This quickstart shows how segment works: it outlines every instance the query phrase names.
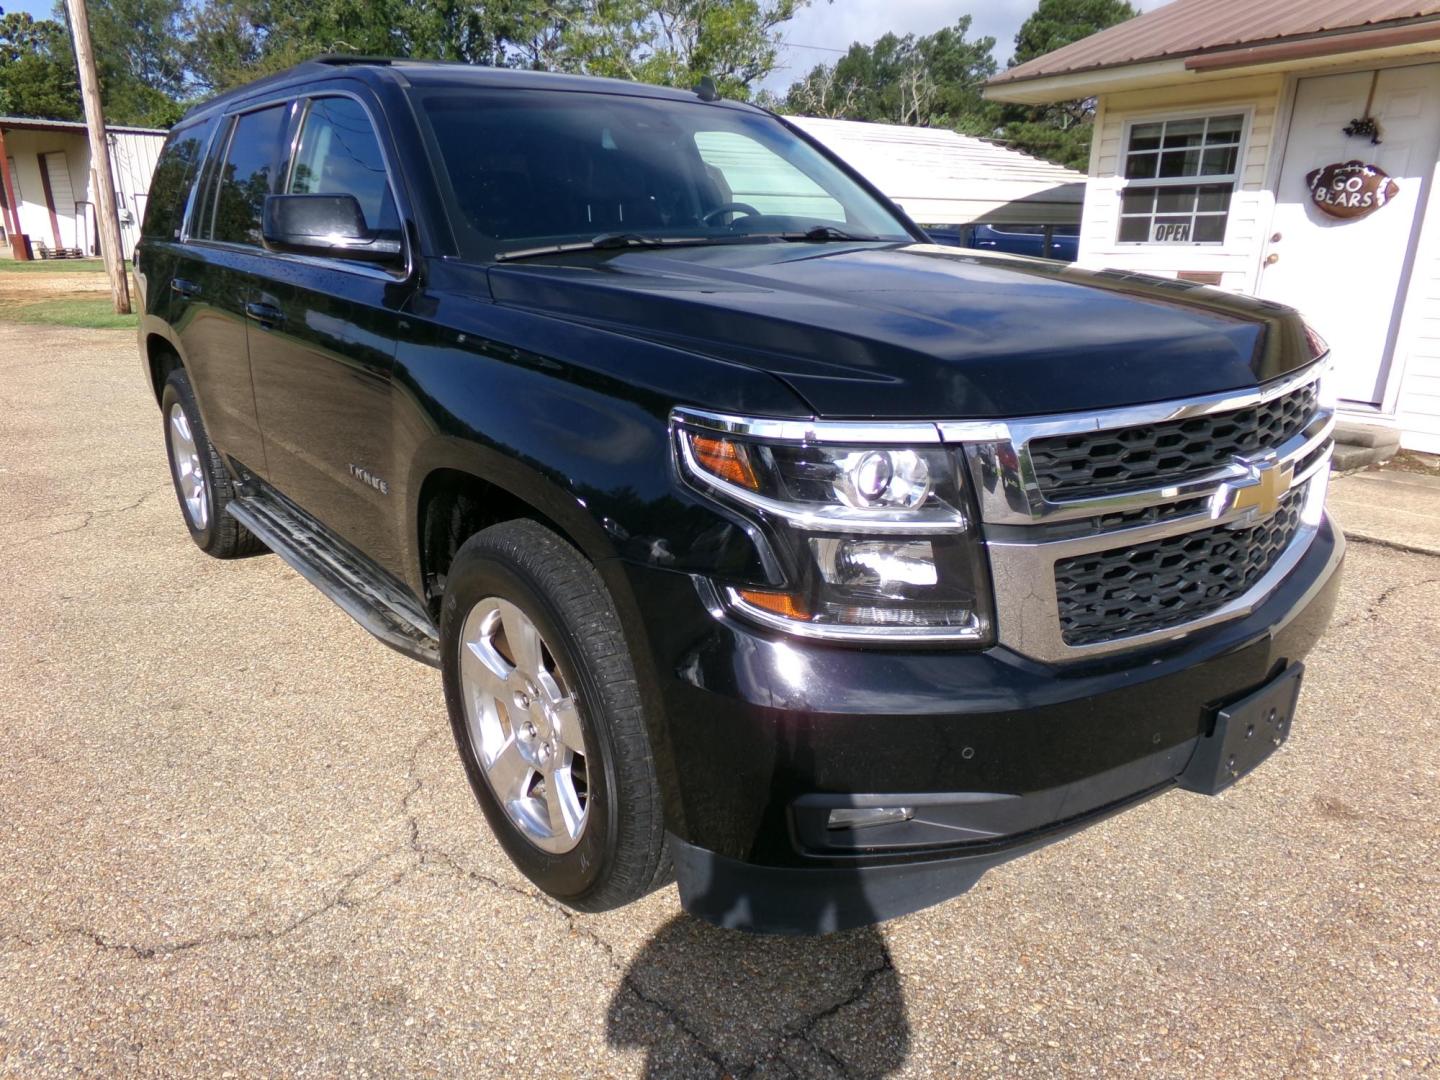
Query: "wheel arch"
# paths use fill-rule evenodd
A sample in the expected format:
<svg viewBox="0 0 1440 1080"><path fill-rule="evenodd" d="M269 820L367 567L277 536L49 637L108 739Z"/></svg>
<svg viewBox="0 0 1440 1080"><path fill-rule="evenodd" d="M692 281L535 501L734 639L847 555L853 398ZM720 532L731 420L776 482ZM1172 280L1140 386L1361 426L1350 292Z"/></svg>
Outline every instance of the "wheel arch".
<svg viewBox="0 0 1440 1080"><path fill-rule="evenodd" d="M152 390L156 403L159 404L166 380L172 371L186 366L176 343L172 338L153 329L148 329L144 338L144 356Z"/></svg>
<svg viewBox="0 0 1440 1080"><path fill-rule="evenodd" d="M584 500L534 468L492 448L465 441L447 438L436 440L416 454L407 486L411 495L409 514L415 585L420 596L431 606L437 601L445 569L463 540L484 528L502 521L525 518L537 521L558 534L598 566L617 555L601 524L587 511Z"/></svg>
<svg viewBox="0 0 1440 1080"><path fill-rule="evenodd" d="M674 822L683 813L659 681L649 635L639 604L608 534L577 493L568 490L539 471L489 446L441 437L416 454L409 490L413 493L410 508L416 578L412 585L438 621L444 570L462 543L480 530L502 521L526 518L546 526L579 551L596 568L616 608L638 678L646 722L668 819Z"/></svg>

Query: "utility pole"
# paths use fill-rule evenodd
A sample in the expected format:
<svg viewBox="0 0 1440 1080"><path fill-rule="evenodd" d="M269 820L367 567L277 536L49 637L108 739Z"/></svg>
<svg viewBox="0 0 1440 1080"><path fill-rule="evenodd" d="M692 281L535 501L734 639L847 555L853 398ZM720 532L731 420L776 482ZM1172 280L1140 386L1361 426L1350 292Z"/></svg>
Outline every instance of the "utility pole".
<svg viewBox="0 0 1440 1080"><path fill-rule="evenodd" d="M129 314L132 310L115 198L113 173L105 127L85 0L67 0L90 146L93 174L96 178L98 207L97 224L102 253L110 280L116 314Z"/></svg>

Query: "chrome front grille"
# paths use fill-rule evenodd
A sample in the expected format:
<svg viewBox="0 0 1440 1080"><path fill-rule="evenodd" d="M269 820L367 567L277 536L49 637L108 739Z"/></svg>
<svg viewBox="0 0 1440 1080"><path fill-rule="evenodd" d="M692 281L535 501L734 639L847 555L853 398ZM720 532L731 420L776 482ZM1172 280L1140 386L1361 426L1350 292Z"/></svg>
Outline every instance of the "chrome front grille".
<svg viewBox="0 0 1440 1080"><path fill-rule="evenodd" d="M1054 564L1059 619L1064 642L1073 648L1178 627L1210 613L1244 595L1266 574L1293 540L1300 525L1307 486L1291 490L1273 517L1249 528L1211 527L1061 560Z"/></svg>
<svg viewBox="0 0 1440 1080"><path fill-rule="evenodd" d="M997 423L940 423L942 441L964 443L994 578L997 630L1000 643L1037 660L1061 662L1159 643L1248 612L1294 570L1320 530L1332 445L1333 411L1320 403L1318 364L1253 391L1109 411Z"/></svg>
<svg viewBox="0 0 1440 1080"><path fill-rule="evenodd" d="M1036 439L1029 444L1029 456L1037 487L1049 499L1084 498L1159 486L1203 476L1229 464L1235 457L1247 457L1285 443L1307 425L1317 410L1317 389L1314 382L1269 400L1234 409L1173 420L1102 431L1081 432Z"/></svg>

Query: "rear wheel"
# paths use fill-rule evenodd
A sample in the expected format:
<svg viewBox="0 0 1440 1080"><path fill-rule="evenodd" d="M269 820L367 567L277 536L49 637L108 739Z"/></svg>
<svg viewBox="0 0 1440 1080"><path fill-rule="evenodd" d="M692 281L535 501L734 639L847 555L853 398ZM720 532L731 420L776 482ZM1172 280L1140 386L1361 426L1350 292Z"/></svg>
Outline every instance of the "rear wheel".
<svg viewBox="0 0 1440 1080"><path fill-rule="evenodd" d="M187 374L183 368L177 368L167 377L161 397L166 446L172 479L183 518L193 540L206 553L218 558L236 558L263 553L267 550L257 538L224 511L234 496L233 483L220 456L208 439Z"/></svg>
<svg viewBox="0 0 1440 1080"><path fill-rule="evenodd" d="M610 597L593 566L560 537L532 521L513 521L484 530L462 545L449 570L441 616L442 668L452 727L471 786L503 848L521 871L549 895L582 910L606 910L633 901L669 879L659 792L632 662Z"/></svg>

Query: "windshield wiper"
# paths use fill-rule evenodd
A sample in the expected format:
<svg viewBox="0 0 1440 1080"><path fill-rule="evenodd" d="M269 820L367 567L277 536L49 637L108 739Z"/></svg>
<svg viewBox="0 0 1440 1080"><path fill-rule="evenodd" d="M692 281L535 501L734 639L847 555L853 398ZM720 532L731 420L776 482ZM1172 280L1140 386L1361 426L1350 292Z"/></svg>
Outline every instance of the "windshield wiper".
<svg viewBox="0 0 1440 1080"><path fill-rule="evenodd" d="M613 232L600 234L587 240L546 245L497 253L495 261L512 261L540 256L585 251L636 248L655 248L677 246L702 246L738 243L751 241L754 237L749 235L735 236L692 236L668 237L648 236L636 233Z"/></svg>
<svg viewBox="0 0 1440 1080"><path fill-rule="evenodd" d="M803 232L773 234L784 240L792 242L839 242L843 241L878 242L884 238L873 235L853 234L832 225L817 225Z"/></svg>
<svg viewBox="0 0 1440 1080"><path fill-rule="evenodd" d="M599 234L587 240L551 244L502 252L494 256L497 262L513 261L542 256L587 251L652 248L679 246L703 246L777 242L880 242L886 239L878 236L850 233L831 225L818 225L802 232L766 233L744 233L715 236L653 236L628 232L609 232Z"/></svg>

